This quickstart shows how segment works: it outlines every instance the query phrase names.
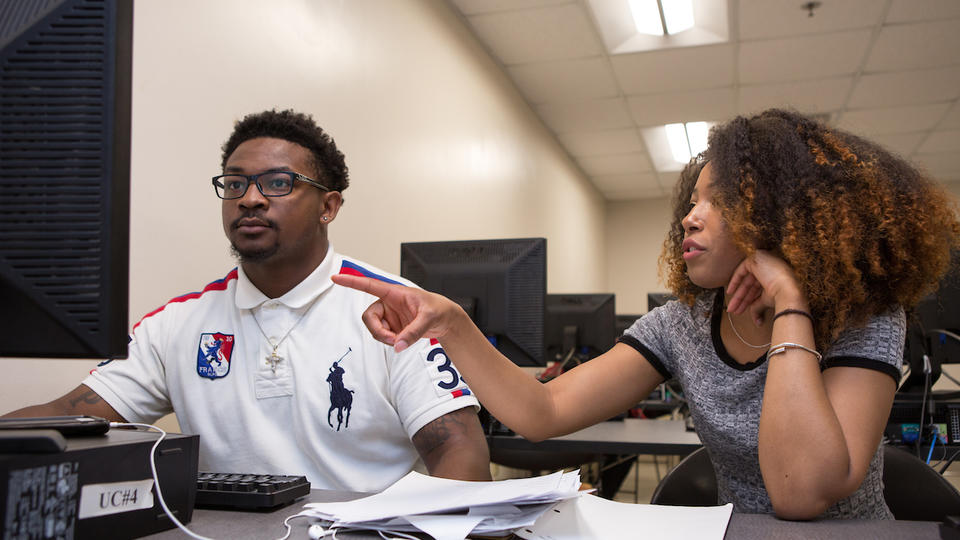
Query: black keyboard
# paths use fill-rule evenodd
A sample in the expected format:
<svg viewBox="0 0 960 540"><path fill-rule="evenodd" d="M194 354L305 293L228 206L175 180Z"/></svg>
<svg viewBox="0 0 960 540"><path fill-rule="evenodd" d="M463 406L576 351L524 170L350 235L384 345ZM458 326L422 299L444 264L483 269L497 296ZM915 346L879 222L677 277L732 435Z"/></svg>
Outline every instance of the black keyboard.
<svg viewBox="0 0 960 540"><path fill-rule="evenodd" d="M198 472L195 507L228 508L247 510L256 510L269 509L287 505L310 492L310 484L304 476L218 473Z"/></svg>

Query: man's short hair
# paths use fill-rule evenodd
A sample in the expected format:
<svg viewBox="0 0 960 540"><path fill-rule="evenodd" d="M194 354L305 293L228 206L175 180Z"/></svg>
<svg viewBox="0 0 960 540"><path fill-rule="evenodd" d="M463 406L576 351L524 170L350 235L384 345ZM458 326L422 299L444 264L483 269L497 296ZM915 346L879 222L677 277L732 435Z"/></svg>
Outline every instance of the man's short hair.
<svg viewBox="0 0 960 540"><path fill-rule="evenodd" d="M233 132L222 147L222 157L221 168L224 168L229 157L239 145L248 140L260 137L267 137L281 139L300 145L308 149L311 155L311 164L315 169L315 178L332 190L343 192L349 185L348 171L344 156L337 148L333 139L316 124L311 116L288 109L279 112L274 109L248 115L236 123Z"/></svg>

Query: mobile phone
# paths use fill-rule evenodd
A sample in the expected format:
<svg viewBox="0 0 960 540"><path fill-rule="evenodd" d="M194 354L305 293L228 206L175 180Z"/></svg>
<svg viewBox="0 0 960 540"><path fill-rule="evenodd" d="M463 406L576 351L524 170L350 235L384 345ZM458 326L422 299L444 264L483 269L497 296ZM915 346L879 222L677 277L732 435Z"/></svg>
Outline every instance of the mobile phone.
<svg viewBox="0 0 960 540"><path fill-rule="evenodd" d="M104 418L86 415L77 415L73 416L55 416L0 419L0 430L18 430L41 429L55 430L64 436L82 436L106 434L110 427L110 423Z"/></svg>

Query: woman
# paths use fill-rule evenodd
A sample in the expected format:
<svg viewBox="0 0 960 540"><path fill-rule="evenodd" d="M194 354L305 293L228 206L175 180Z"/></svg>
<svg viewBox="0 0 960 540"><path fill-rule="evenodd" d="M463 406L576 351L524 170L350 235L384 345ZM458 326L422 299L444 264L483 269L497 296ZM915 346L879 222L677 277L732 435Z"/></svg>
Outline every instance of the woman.
<svg viewBox="0 0 960 540"><path fill-rule="evenodd" d="M457 305L438 295L345 276L335 277L338 284L359 288L380 297L363 317L374 336L400 350L418 338L438 338L475 393L495 417L528 439L537 440L572 432L610 417L636 404L664 379L675 376L683 386L697 428L717 472L720 503L732 502L737 512L774 513L783 518L893 518L883 500L881 439L899 379L906 322L905 311L934 287L947 268L960 228L948 197L917 170L874 144L789 111L771 110L750 118L739 117L711 131L708 150L684 170L677 188L673 221L662 256L668 284L679 299L640 318L609 352L543 385L535 381L494 350Z"/></svg>

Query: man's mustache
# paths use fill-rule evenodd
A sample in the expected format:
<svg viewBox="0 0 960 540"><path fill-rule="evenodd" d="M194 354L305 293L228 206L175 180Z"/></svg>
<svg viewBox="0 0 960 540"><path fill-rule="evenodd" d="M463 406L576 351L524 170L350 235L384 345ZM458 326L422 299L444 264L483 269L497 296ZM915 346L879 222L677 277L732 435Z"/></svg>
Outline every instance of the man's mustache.
<svg viewBox="0 0 960 540"><path fill-rule="evenodd" d="M275 227L275 222L265 217L253 213L249 213L241 216L234 220L230 225L231 230L235 230L242 225L245 226L255 225L260 226Z"/></svg>

